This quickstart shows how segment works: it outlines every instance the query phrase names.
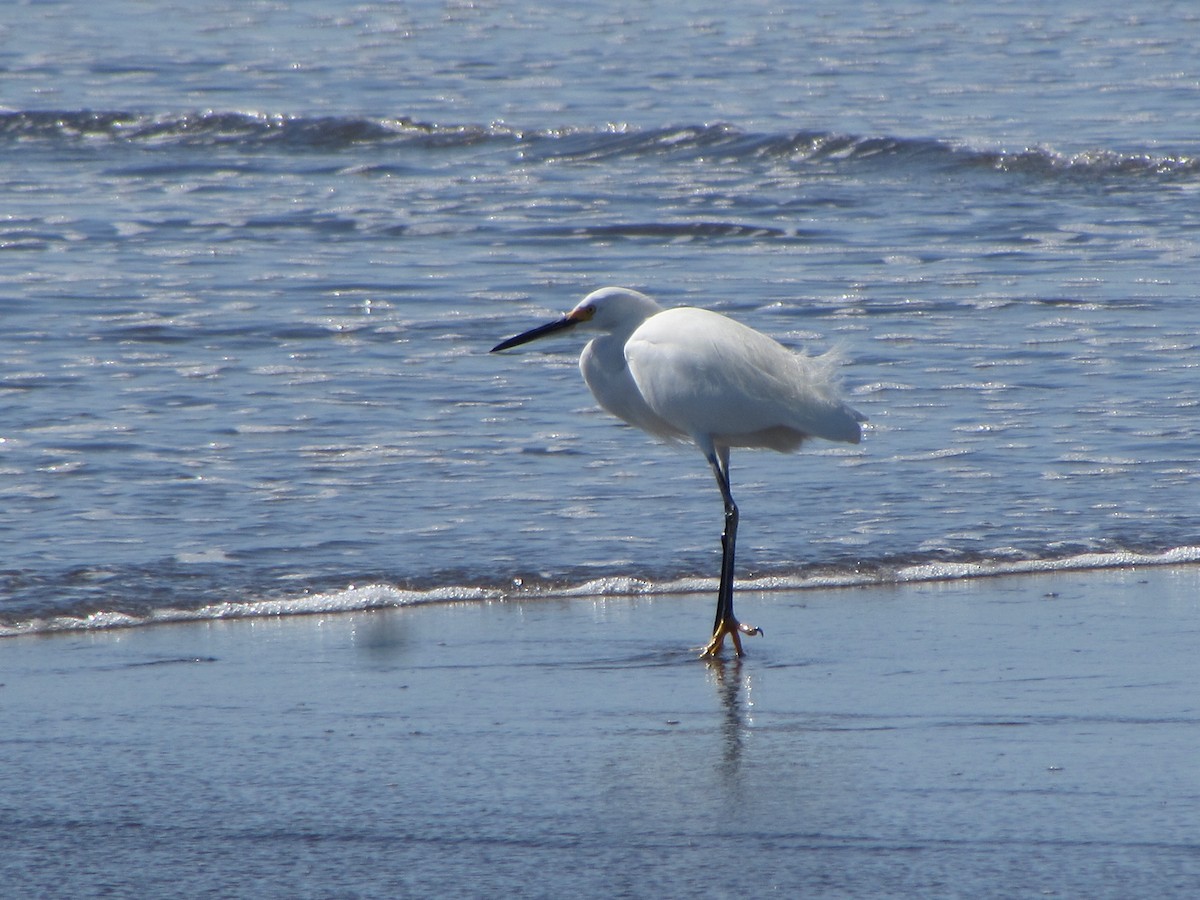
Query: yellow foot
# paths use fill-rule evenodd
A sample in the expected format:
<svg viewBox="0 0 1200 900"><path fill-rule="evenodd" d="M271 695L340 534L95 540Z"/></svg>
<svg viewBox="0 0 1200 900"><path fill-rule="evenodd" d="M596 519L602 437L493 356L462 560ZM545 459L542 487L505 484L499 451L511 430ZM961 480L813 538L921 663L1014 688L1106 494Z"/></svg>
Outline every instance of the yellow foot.
<svg viewBox="0 0 1200 900"><path fill-rule="evenodd" d="M744 634L748 636L759 635L763 633L761 629L738 622L736 619L731 618L722 621L715 630L712 638L701 654L701 658L708 658L715 657L721 653L726 635L731 638L736 655L741 658L744 654L741 642L741 635Z"/></svg>

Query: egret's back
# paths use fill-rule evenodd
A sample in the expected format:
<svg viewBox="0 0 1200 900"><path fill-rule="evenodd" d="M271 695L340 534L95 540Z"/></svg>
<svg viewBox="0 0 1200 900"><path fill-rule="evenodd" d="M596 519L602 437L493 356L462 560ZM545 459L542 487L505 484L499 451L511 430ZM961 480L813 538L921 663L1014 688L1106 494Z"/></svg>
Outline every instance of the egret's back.
<svg viewBox="0 0 1200 900"><path fill-rule="evenodd" d="M828 355L814 358L792 352L772 339L725 316L703 309L687 307L667 310L649 318L632 333L624 348L631 374L643 398L656 415L693 439L708 439L721 446L760 447L790 452L810 437L853 443L860 441L863 416L842 402L834 375L834 362Z"/></svg>

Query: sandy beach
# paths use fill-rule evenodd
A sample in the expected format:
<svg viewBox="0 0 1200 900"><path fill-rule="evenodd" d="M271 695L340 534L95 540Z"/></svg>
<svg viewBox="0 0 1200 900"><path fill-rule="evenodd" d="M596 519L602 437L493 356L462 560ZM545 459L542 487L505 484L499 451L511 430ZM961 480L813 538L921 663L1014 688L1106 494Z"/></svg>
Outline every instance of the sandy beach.
<svg viewBox="0 0 1200 900"><path fill-rule="evenodd" d="M7 639L0 646L4 738L0 783L0 882L13 897L752 896L1184 897L1200 892L1200 568L1193 566L997 578L866 588L740 595L740 614L765 630L742 662L706 663L692 658L712 616L709 596L446 605L355 614L233 621Z"/></svg>

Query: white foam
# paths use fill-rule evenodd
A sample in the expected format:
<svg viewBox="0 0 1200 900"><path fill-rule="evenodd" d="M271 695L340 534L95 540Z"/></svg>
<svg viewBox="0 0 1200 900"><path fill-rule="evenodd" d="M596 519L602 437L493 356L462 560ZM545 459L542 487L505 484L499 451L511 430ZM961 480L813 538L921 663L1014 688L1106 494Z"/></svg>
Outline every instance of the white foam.
<svg viewBox="0 0 1200 900"><path fill-rule="evenodd" d="M402 589L388 584L352 585L340 590L300 594L290 597L225 601L194 609L167 608L142 616L122 612L100 611L86 615L37 618L10 625L0 625L0 637L67 631L98 630L180 622L340 613L446 603L508 602L556 598L609 597L711 593L717 589L717 578L688 577L659 581L626 576L613 576L571 584L526 585L516 581L512 590L466 585L450 585L423 590ZM1140 553L1129 551L1093 552L1052 559L986 560L967 562L923 562L900 566L812 572L742 578L736 583L739 591L769 592L887 585L1006 576L1200 563L1200 546L1182 546L1158 553Z"/></svg>

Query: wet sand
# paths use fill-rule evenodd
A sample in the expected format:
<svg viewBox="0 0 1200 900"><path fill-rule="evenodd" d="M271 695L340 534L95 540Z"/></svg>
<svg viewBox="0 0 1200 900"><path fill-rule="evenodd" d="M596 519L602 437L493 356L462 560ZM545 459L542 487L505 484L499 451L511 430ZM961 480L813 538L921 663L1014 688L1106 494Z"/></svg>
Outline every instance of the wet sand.
<svg viewBox="0 0 1200 900"><path fill-rule="evenodd" d="M739 595L739 614L765 630L742 662L706 663L692 658L711 619L712 598L697 596L447 605L342 615L216 622L0 640L0 882L10 896L368 897L435 896L1182 897L1200 892L1200 566L1026 576L865 588Z"/></svg>

